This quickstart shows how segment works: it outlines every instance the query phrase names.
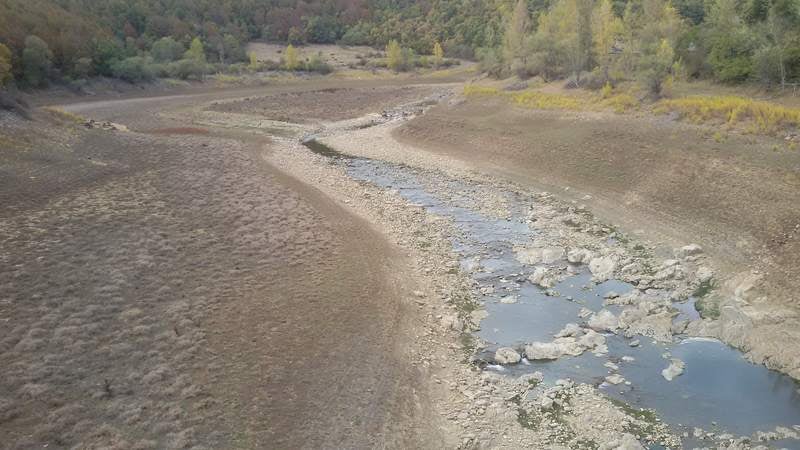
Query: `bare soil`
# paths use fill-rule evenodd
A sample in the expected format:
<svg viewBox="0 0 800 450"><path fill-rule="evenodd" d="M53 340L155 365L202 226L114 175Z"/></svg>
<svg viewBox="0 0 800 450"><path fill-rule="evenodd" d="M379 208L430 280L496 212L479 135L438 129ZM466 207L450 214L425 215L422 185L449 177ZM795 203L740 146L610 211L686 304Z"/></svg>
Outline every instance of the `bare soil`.
<svg viewBox="0 0 800 450"><path fill-rule="evenodd" d="M472 99L436 108L394 132L398 139L418 148L468 165L474 169L527 185L543 187L564 198L586 203L599 217L662 243L664 248L698 242L715 258L722 280L734 279L731 288L723 292L723 320L725 302L735 302L737 310L746 312L743 316L731 310L728 335L722 330L723 338L753 353L755 359L800 377L800 351L795 344L800 337L796 324L800 314L797 298L800 280L796 273L800 258L800 151L774 151L775 139L729 134L722 143L711 138L714 130L675 122L667 119L608 114L569 113L521 109L493 99ZM765 275L759 291L735 293L738 279L753 273Z"/></svg>
<svg viewBox="0 0 800 450"><path fill-rule="evenodd" d="M46 118L30 123L6 115L0 119L0 134L3 138L0 222L0 368L0 432L3 448L267 448L440 447L443 439L429 408L428 383L406 357L418 325L417 310L406 306L412 288L405 256L367 223L343 209L323 193L279 171L261 157L270 144L266 139L243 139L217 132L201 133L194 127L152 113L174 107L188 107L220 93L209 92L194 96L81 104L70 109L88 117L110 120L154 133L91 130ZM368 107L353 101L349 115Z"/></svg>
<svg viewBox="0 0 800 450"><path fill-rule="evenodd" d="M373 112L379 112L387 108L421 98L433 92L432 88L428 87L398 86L372 86L374 87L328 88L295 92L285 92L213 104L210 109L214 111L253 115L286 122L307 123L314 121L336 121L359 116Z"/></svg>

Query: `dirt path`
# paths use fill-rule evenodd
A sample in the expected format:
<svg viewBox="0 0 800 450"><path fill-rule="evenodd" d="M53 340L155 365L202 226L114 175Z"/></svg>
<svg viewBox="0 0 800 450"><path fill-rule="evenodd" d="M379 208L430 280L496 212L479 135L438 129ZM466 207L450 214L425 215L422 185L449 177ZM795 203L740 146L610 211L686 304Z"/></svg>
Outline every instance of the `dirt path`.
<svg viewBox="0 0 800 450"><path fill-rule="evenodd" d="M0 394L0 431L4 448L176 448L203 447L288 448L441 447L443 438L429 407L427 383L407 358L417 326L417 310L407 306L414 284L407 274L408 260L363 220L351 215L322 193L277 170L262 159L265 142L236 139L220 134L150 134L79 129L65 139L57 133L31 133L32 146L21 145L3 155L3 168L17 177L4 185L0 232L2 254L0 315L3 319ZM72 108L87 116L130 124L133 130L181 126L179 119L161 119L152 112L175 107L189 107L215 94L84 104ZM3 131L18 133L29 125L16 122Z"/></svg>

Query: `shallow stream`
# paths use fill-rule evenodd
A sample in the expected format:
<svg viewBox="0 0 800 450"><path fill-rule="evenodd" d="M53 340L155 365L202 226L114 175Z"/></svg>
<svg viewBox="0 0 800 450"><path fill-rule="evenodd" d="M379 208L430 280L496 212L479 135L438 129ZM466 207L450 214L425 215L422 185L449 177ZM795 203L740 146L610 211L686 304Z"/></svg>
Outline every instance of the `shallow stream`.
<svg viewBox="0 0 800 450"><path fill-rule="evenodd" d="M710 445L691 438L694 426L716 434L731 433L737 436L747 436L757 431L772 431L777 426L793 427L800 424L800 396L797 385L790 377L746 361L739 352L716 340L678 336L675 343L663 344L644 337L627 338L607 333L608 354L600 356L587 352L577 357L568 356L549 362L523 360L521 364L507 366L487 365L485 369L516 376L535 371L543 372L547 383L566 378L598 386L607 395L634 407L653 409L678 435L691 436L684 439L684 446ZM507 219L489 218L470 207L470 201L457 195L472 188L465 183L450 180L447 196L425 191L424 174L405 166L360 158L343 157L321 144L314 143L309 148L343 165L352 178L396 191L411 203L422 206L431 213L452 219L459 234L452 238L453 249L460 256L462 267L470 272L480 288L494 286L494 292L487 295L476 292L476 298L482 298L488 315L481 323L477 336L487 343L487 354L498 348L538 341L548 342L567 322L581 322L577 312L584 307L596 312L603 308L603 296L610 291L623 294L634 287L621 281L611 280L595 285L585 266L547 292L527 280L534 268L519 262L514 256L513 245L530 242L536 235L535 222L529 227L525 219L531 199L523 199L507 192L510 215ZM669 365L668 354L686 363L685 372L671 381L662 378L661 371ZM618 372L631 384L611 385L603 381L610 371L604 364L610 361L619 366ZM683 318L698 318L692 302L675 305ZM800 441L783 439L770 444L782 448L800 448ZM516 296L516 303L504 303L499 300L510 295ZM641 342L636 348L629 344L635 339ZM607 308L618 314L619 310L612 306Z"/></svg>

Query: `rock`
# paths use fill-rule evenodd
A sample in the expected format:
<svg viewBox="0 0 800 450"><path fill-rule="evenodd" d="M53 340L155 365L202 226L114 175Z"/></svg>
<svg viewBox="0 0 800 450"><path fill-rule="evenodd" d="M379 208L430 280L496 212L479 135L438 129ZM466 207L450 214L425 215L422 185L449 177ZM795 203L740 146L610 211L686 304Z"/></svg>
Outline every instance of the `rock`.
<svg viewBox="0 0 800 450"><path fill-rule="evenodd" d="M611 374L613 375L606 376L605 379L606 382L613 385L617 385L623 383L625 380L625 378L618 374Z"/></svg>
<svg viewBox="0 0 800 450"><path fill-rule="evenodd" d="M455 315L449 314L441 317L441 323L444 328L456 331L462 331L464 327L462 321Z"/></svg>
<svg viewBox="0 0 800 450"><path fill-rule="evenodd" d="M675 250L674 253L677 258L684 259L690 256L694 256L703 253L702 247L696 244L690 244Z"/></svg>
<svg viewBox="0 0 800 450"><path fill-rule="evenodd" d="M583 333L582 329L578 325L574 323L568 323L564 328L555 335L556 338L563 337L576 337L582 335Z"/></svg>
<svg viewBox="0 0 800 450"><path fill-rule="evenodd" d="M588 327L596 331L606 331L615 332L619 327L619 320L613 313L605 309L604 309L589 318L588 323Z"/></svg>
<svg viewBox="0 0 800 450"><path fill-rule="evenodd" d="M700 283L707 283L711 281L713 277L713 270L706 266L702 266L697 269L695 276Z"/></svg>
<svg viewBox="0 0 800 450"><path fill-rule="evenodd" d="M578 316L583 319L587 318L593 314L593 312L587 308L583 307L579 310Z"/></svg>
<svg viewBox="0 0 800 450"><path fill-rule="evenodd" d="M550 276L549 270L545 267L537 267L529 278L532 283L538 285L543 288L550 288L555 284L555 280Z"/></svg>
<svg viewBox="0 0 800 450"><path fill-rule="evenodd" d="M549 343L535 342L525 346L525 354L529 360L554 360L566 355L577 356L583 353L587 349L574 338L570 337L565 338L558 338Z"/></svg>
<svg viewBox="0 0 800 450"><path fill-rule="evenodd" d="M541 383L544 379L544 375L541 372L537 371L533 373L521 375L517 380L517 384L527 387Z"/></svg>
<svg viewBox="0 0 800 450"><path fill-rule="evenodd" d="M643 450L645 449L634 436L628 433L624 433L620 438L607 442L603 444L598 447L599 450Z"/></svg>
<svg viewBox="0 0 800 450"><path fill-rule="evenodd" d="M611 257L605 256L607 257L597 257L592 259L589 263L589 269L592 274L595 281L602 281L606 280L612 276L614 271L616 268L616 262Z"/></svg>
<svg viewBox="0 0 800 450"><path fill-rule="evenodd" d="M521 361L521 357L519 353L512 348L508 347L504 347L498 349L495 353L494 360L499 364L515 364Z"/></svg>
<svg viewBox="0 0 800 450"><path fill-rule="evenodd" d="M593 258L593 254L591 251L584 249L573 249L568 252L567 257L567 261L574 264L588 263Z"/></svg>
<svg viewBox="0 0 800 450"><path fill-rule="evenodd" d="M661 375L668 381L672 381L676 377L682 374L685 367L685 363L681 360L676 358L672 358L668 367L662 370Z"/></svg>
<svg viewBox="0 0 800 450"><path fill-rule="evenodd" d="M640 345L640 341L637 339L633 339L629 344L630 347L638 347Z"/></svg>
<svg viewBox="0 0 800 450"><path fill-rule="evenodd" d="M603 297L605 299L614 299L620 297L620 294L615 291L609 291L611 292L607 292Z"/></svg>
<svg viewBox="0 0 800 450"><path fill-rule="evenodd" d="M544 264L551 264L563 258L565 253L564 249L561 247L551 247L547 248L515 248L516 259L523 264L533 265L541 263Z"/></svg>
<svg viewBox="0 0 800 450"><path fill-rule="evenodd" d="M598 347L606 345L606 337L592 330L588 330L578 341L580 345L588 349L594 349Z"/></svg>
<svg viewBox="0 0 800 450"><path fill-rule="evenodd" d="M515 295L510 295L500 299L500 303L507 304L513 304L518 302L518 297Z"/></svg>

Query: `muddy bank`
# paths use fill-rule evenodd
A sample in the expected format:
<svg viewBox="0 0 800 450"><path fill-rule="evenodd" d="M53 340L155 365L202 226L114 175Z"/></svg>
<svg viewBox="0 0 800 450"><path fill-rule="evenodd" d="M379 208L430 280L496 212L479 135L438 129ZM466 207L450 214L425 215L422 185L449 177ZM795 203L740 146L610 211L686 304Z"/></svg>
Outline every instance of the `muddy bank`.
<svg viewBox="0 0 800 450"><path fill-rule="evenodd" d="M773 142L766 138L731 135L722 143L711 139L712 131L659 118L653 119L611 115L577 114L523 110L489 100L471 100L438 107L398 129L393 136L445 162L501 177L525 185L543 187L562 198L582 202L606 221L651 241L665 257L675 248L695 241L708 251L720 275L706 302L709 316L722 319L701 333L719 337L744 350L754 360L800 377L800 353L796 293L800 285L794 271L799 262L800 204L797 194L800 153L772 150Z"/></svg>
<svg viewBox="0 0 800 450"><path fill-rule="evenodd" d="M0 120L0 133L5 139L2 171L15 174L14 183L3 184L0 281L0 315L5 324L0 335L0 429L4 447L97 448L262 447L442 447L444 438L430 409L428 382L406 356L416 349L417 310L411 300L414 287L403 255L372 228L317 190L297 181L261 159L267 139L240 139L215 132L147 134L135 131L193 128L190 120L152 115L153 108L191 108L200 97L107 102L79 105L81 115L131 125L130 132L87 128L66 123Z"/></svg>

